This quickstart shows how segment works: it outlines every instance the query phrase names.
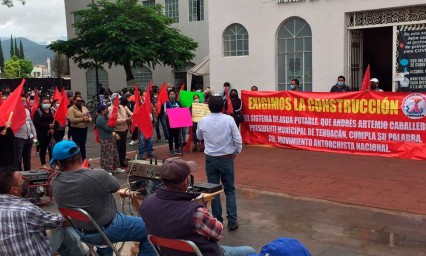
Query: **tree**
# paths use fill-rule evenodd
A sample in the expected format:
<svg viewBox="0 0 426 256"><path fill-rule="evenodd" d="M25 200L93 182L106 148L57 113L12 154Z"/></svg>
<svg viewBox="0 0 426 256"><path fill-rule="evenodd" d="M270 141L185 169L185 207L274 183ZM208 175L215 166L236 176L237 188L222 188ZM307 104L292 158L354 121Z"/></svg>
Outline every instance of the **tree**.
<svg viewBox="0 0 426 256"><path fill-rule="evenodd" d="M0 42L0 73L3 73L4 71L4 57L3 53L1 39Z"/></svg>
<svg viewBox="0 0 426 256"><path fill-rule="evenodd" d="M11 34L11 38L10 43L11 41L10 50L10 57L12 58L15 54L15 48L14 48L12 35Z"/></svg>
<svg viewBox="0 0 426 256"><path fill-rule="evenodd" d="M25 59L25 56L23 47L22 40L20 40L20 52L19 50L20 54L20 58L22 59Z"/></svg>
<svg viewBox="0 0 426 256"><path fill-rule="evenodd" d="M171 27L172 20L163 15L161 5L150 7L143 6L136 0L119 0L112 2L101 0L96 3L89 5L87 9L80 10L75 13L81 17L80 21L73 25L79 33L76 37L67 41L54 41L47 47L52 50L61 52L70 57L79 67L84 69L95 68L96 64L106 64L110 67L119 65L123 66L126 74L126 80L129 85L136 83L131 68L146 65L152 67L158 64L168 65L177 68L183 67L195 56L194 51L197 47L197 43L192 39L183 35L176 29Z"/></svg>
<svg viewBox="0 0 426 256"><path fill-rule="evenodd" d="M4 5L6 5L8 7L13 7L14 5L14 0L1 0L1 4ZM27 0L16 0L22 3L24 5L26 1Z"/></svg>
<svg viewBox="0 0 426 256"><path fill-rule="evenodd" d="M18 58L19 57L15 55L5 63L5 68L4 68L6 75L7 78L18 78L16 77L22 78L26 78L30 77L31 72L33 68L32 62L27 60Z"/></svg>
<svg viewBox="0 0 426 256"><path fill-rule="evenodd" d="M19 58L21 58L19 49L18 47L16 37L14 40L14 51L15 55Z"/></svg>
<svg viewBox="0 0 426 256"><path fill-rule="evenodd" d="M70 73L69 66L69 60L65 55L58 52L55 53L55 54L51 65L53 77L61 78L62 76L71 74Z"/></svg>

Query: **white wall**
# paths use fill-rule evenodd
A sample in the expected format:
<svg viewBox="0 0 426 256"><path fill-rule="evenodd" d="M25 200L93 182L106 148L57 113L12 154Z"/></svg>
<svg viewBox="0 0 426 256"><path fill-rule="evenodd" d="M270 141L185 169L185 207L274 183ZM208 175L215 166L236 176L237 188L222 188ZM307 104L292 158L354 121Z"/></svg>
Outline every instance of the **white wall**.
<svg viewBox="0 0 426 256"><path fill-rule="evenodd" d="M346 75L347 28L346 19L346 13L358 11L425 4L424 0L316 0L284 4L277 4L277 1L253 0L210 0L209 13L210 71L211 88L217 93L222 90L224 81L230 82L233 88L240 90L249 90L252 85L257 85L260 90L276 90L277 86L276 57L276 34L282 22L293 16L298 16L306 20L312 28L313 60L313 91L329 91L331 85L335 83L339 75ZM249 56L239 57L223 57L222 33L231 23L239 23L246 27L249 34Z"/></svg>
<svg viewBox="0 0 426 256"><path fill-rule="evenodd" d="M180 30L182 33L192 38L200 44L196 52L196 57L191 61L196 64L208 55L209 48L208 35L208 0L205 0L205 17L204 21L189 22L189 11L188 0L179 0L179 23L174 24L173 26ZM75 36L73 27L71 26L73 23L73 17L72 12L85 8L92 0L84 0L80 1L72 0L65 0L66 17L68 38L72 38ZM71 81L73 91L81 91L85 99L87 95L86 82L86 70L79 69L76 64L71 61L70 65ZM109 87L113 91L118 90L126 86L125 75L123 67L119 66L108 69L108 66L103 66L108 73L109 83ZM154 84L160 85L164 82L174 84L174 75L172 67L156 66L155 69L151 69L153 73L153 80ZM164 5L164 0L158 0L155 2ZM205 79L205 86L208 86L209 81Z"/></svg>

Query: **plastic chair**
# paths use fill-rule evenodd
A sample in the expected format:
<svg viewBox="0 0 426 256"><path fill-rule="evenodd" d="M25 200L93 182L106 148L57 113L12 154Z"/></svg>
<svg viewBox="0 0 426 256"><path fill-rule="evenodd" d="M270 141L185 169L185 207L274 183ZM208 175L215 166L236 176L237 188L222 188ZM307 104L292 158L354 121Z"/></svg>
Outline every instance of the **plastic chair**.
<svg viewBox="0 0 426 256"><path fill-rule="evenodd" d="M74 229L78 230L75 224L76 221L92 224L98 232L103 238L105 242L104 244L96 244L86 240L80 237L81 241L87 245L89 249L94 255L98 255L93 247L101 247L110 246L115 254L119 256L122 249L124 245L124 241L121 247L117 251L117 249L109 239L103 230L89 214L85 210L78 208L59 208L59 210L66 220L72 225Z"/></svg>
<svg viewBox="0 0 426 256"><path fill-rule="evenodd" d="M191 241L186 240L172 239L163 238L152 235L148 235L148 239L150 243L156 252L158 256L166 256L162 254L161 253L160 247L162 247L178 251L190 253L193 253L198 256L203 256L203 255L195 243Z"/></svg>

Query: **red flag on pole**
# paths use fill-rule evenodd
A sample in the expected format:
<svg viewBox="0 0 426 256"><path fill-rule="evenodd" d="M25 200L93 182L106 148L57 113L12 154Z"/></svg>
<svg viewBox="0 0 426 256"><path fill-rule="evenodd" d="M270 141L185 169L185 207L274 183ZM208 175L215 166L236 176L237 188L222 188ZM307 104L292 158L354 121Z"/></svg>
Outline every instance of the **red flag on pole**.
<svg viewBox="0 0 426 256"><path fill-rule="evenodd" d="M0 106L3 104L2 93L1 91L0 94Z"/></svg>
<svg viewBox="0 0 426 256"><path fill-rule="evenodd" d="M84 159L83 164L82 162L82 167L85 168L89 168L88 162L87 159Z"/></svg>
<svg viewBox="0 0 426 256"><path fill-rule="evenodd" d="M159 93L158 100L161 104L163 104L168 101L168 98L167 87L166 83L163 83Z"/></svg>
<svg viewBox="0 0 426 256"><path fill-rule="evenodd" d="M180 91L185 90L185 83L183 83L179 91L178 97L177 100L180 100Z"/></svg>
<svg viewBox="0 0 426 256"><path fill-rule="evenodd" d="M232 102L230 98L230 94L228 90L228 87L225 87L226 98L227 104L227 109L226 114L230 114L229 115L233 113L233 109Z"/></svg>
<svg viewBox="0 0 426 256"><path fill-rule="evenodd" d="M5 126L7 121L11 122L11 128L15 134L19 129L25 122L27 117L26 112L21 99L21 96L25 82L24 78L21 83L10 95L4 102L0 107L0 126Z"/></svg>
<svg viewBox="0 0 426 256"><path fill-rule="evenodd" d="M364 91L368 90L370 83L371 77L370 68L370 64L368 64L363 80L362 86L360 90L360 91Z"/></svg>
<svg viewBox="0 0 426 256"><path fill-rule="evenodd" d="M65 90L62 90L62 98L61 102L64 101L66 106L67 106L67 108L70 103L68 97L68 96Z"/></svg>
<svg viewBox="0 0 426 256"><path fill-rule="evenodd" d="M35 90L35 93L34 100L31 112L31 116L33 119L34 115L34 114L38 107L39 107L40 99L38 90Z"/></svg>
<svg viewBox="0 0 426 256"><path fill-rule="evenodd" d="M60 104L54 115L54 119L58 122L58 124L62 126L66 126L66 119L68 112L68 100L65 91L62 91L61 99L60 100Z"/></svg>
<svg viewBox="0 0 426 256"><path fill-rule="evenodd" d="M107 125L111 127L116 127L118 118L119 99L119 98L120 97L116 96L114 102L111 114L108 121Z"/></svg>
<svg viewBox="0 0 426 256"><path fill-rule="evenodd" d="M135 84L135 105L133 110L134 114L140 107L140 94L139 89L137 84ZM136 125L136 123L132 121L131 128L130 126L130 130L133 134L134 129Z"/></svg>
<svg viewBox="0 0 426 256"><path fill-rule="evenodd" d="M57 87L55 87L54 95L53 100L61 100L62 96Z"/></svg>
<svg viewBox="0 0 426 256"><path fill-rule="evenodd" d="M150 115L148 111L147 102L145 102L140 108L135 111L132 117L132 126L137 125L139 129L143 134L145 138L149 138L152 137L153 133L153 128Z"/></svg>

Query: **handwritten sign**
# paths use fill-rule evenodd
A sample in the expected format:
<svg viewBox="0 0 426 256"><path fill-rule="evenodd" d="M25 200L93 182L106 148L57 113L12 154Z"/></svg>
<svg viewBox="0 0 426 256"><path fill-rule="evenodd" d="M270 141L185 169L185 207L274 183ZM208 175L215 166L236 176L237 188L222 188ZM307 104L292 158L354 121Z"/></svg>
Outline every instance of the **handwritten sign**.
<svg viewBox="0 0 426 256"><path fill-rule="evenodd" d="M189 109L190 108L169 108L171 109L167 109L167 114L171 128L175 128L190 127L193 125L191 115Z"/></svg>
<svg viewBox="0 0 426 256"><path fill-rule="evenodd" d="M194 123L198 123L201 119L202 118L211 114L211 113L207 104L201 103L193 103L192 106L192 120Z"/></svg>

